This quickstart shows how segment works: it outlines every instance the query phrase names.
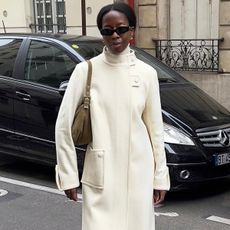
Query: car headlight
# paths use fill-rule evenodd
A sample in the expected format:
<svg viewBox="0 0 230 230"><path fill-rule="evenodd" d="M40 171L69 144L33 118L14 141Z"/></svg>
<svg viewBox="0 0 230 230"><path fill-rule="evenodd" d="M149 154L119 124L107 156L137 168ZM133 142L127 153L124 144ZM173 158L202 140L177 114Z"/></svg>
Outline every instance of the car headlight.
<svg viewBox="0 0 230 230"><path fill-rule="evenodd" d="M192 139L185 133L183 131L176 128L172 126L165 123L164 124L164 142L167 143L177 144L186 145L195 145Z"/></svg>

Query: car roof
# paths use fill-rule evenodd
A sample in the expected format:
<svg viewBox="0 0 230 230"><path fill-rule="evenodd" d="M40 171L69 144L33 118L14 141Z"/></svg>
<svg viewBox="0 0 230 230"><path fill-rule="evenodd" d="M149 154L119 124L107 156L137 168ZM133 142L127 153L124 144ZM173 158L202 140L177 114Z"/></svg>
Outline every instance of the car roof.
<svg viewBox="0 0 230 230"><path fill-rule="evenodd" d="M102 39L98 37L95 37L83 35L63 34L53 33L54 34L50 33L0 33L1 38L2 36L21 37L29 37L42 38L46 38L55 39L63 41L70 41L68 42L75 41L79 41L77 42L86 41L101 41Z"/></svg>

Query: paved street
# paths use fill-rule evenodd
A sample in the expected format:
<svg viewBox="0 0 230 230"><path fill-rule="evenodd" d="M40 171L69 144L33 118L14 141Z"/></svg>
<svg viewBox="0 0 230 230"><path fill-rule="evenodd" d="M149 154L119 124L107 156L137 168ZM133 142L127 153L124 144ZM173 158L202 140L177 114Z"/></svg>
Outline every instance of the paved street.
<svg viewBox="0 0 230 230"><path fill-rule="evenodd" d="M230 180L226 180L220 183L214 183L206 186L204 185L202 189L193 190L190 192L182 192L173 194L169 194L166 201L164 206L156 210L156 215L159 211L160 216L156 218L157 224L157 230L221 230L225 230L230 229ZM219 220L222 222L215 222L207 219ZM169 214L166 216L163 214ZM224 220L226 223L224 224Z"/></svg>
<svg viewBox="0 0 230 230"><path fill-rule="evenodd" d="M81 202L75 203L67 200L56 188L54 180L54 171L52 167L42 166L9 158L0 157L0 230L61 230L65 229L70 230L81 230ZM155 209L156 225L156 230L220 230L226 230L230 228L230 180L226 180L219 183L214 183L205 185L201 188L192 190L191 192L169 193L163 206Z"/></svg>

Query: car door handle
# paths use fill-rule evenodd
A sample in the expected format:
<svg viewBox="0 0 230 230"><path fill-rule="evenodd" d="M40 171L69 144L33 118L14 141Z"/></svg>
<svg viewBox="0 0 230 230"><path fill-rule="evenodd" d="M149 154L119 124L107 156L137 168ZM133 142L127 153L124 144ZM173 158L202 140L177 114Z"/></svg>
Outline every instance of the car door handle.
<svg viewBox="0 0 230 230"><path fill-rule="evenodd" d="M16 90L16 95L25 101L29 101L31 98L31 96L29 94L17 91Z"/></svg>

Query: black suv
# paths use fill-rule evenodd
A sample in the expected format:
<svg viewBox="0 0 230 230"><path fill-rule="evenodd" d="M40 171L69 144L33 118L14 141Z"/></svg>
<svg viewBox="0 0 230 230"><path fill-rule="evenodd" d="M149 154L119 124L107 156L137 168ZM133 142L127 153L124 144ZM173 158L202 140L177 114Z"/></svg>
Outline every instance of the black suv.
<svg viewBox="0 0 230 230"><path fill-rule="evenodd" d="M70 76L73 70L78 63L101 53L103 45L100 39L85 36L20 34L0 34L0 153L12 155L39 162L52 165L56 163L55 155L54 128L57 115L62 98ZM170 171L172 190L184 188L195 182L200 182L212 179L222 178L230 175L230 112L224 108L201 90L186 80L177 73L143 50L133 47L138 58L151 65L157 70L160 84L163 120L164 120L165 146L167 157L167 161ZM79 160L79 168L82 169L84 157L84 146L76 147Z"/></svg>

